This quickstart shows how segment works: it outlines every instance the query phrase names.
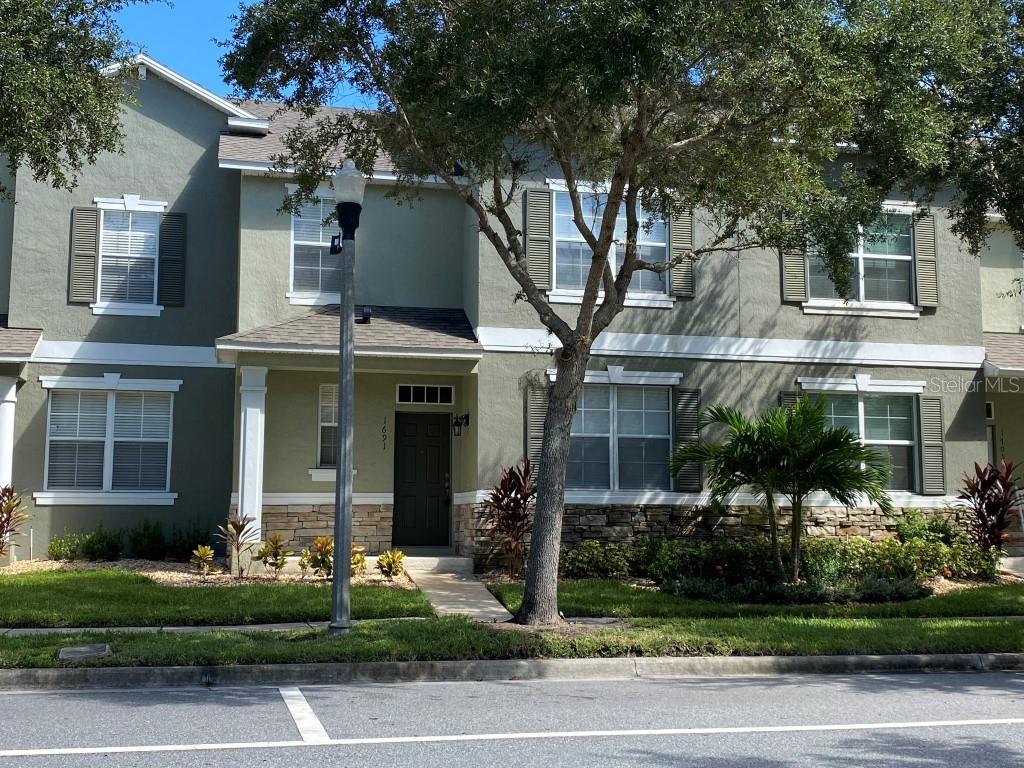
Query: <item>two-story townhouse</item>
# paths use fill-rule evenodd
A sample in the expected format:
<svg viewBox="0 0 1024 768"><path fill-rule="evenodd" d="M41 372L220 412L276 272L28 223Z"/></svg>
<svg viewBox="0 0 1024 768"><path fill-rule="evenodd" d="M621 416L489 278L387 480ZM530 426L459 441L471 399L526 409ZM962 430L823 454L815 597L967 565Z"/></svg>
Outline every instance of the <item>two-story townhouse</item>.
<svg viewBox="0 0 1024 768"><path fill-rule="evenodd" d="M148 76L139 83L138 103L125 109L126 153L101 158L71 196L18 177L15 208L0 208L0 281L10 279L8 317L0 335L0 444L0 474L10 445L16 486L30 492L37 557L51 533L88 528L98 520L119 527L150 515L171 525L197 518L207 527L233 508L256 519L264 535L277 531L296 548L332 530L337 413L338 261L329 254L331 189L293 215L280 209L292 179L271 169L285 129L300 117L274 105L226 102L145 59ZM699 466L669 478L667 460L673 443L693 436L699 408L721 401L752 414L804 392L828 397L831 421L847 426L894 459L893 494L899 508L940 507L949 502L963 470L986 455L982 297L986 272L951 232L943 200L922 217L910 201L893 198L866 228L855 253L856 299L840 301L812 255L756 251L705 258L662 277L640 274L625 311L597 341L575 423L568 478L565 541L742 528L743 515L708 516ZM552 339L541 327L457 194L427 180L411 205L387 197L395 171L382 157L368 185L358 237L357 282L354 536L370 548L430 546L485 559L490 544L480 503L502 467L539 450ZM535 279L568 318L574 313L588 256L567 215L564 187L558 179L538 178L526 189L520 210ZM662 259L710 236L700 210L643 233L645 258ZM880 533L893 525L871 510L845 510L818 498L811 523L816 533ZM1021 264L1012 240L996 236L987 258Z"/></svg>
<svg viewBox="0 0 1024 768"><path fill-rule="evenodd" d="M56 190L25 173L8 180L13 199L0 203L0 457L0 483L11 482L23 494L33 518L17 549L18 557L45 556L48 539L67 530L88 530L100 522L111 528L131 527L144 517L159 520L168 532L174 527L198 525L209 531L223 518L231 489L232 369L216 359L213 340L236 329L239 174L218 168L217 145L229 121L250 124L255 117L146 57L140 57L132 101L122 109L123 152L104 154L84 170L75 191Z"/></svg>

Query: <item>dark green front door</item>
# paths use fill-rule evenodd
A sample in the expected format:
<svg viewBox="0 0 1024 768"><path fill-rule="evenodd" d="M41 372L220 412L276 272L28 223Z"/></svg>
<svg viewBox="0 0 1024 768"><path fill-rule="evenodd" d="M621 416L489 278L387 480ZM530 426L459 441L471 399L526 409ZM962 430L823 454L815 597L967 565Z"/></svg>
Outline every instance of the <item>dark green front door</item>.
<svg viewBox="0 0 1024 768"><path fill-rule="evenodd" d="M448 546L450 542L451 509L450 414L414 413L398 412L396 418L395 471L393 541L394 546Z"/></svg>

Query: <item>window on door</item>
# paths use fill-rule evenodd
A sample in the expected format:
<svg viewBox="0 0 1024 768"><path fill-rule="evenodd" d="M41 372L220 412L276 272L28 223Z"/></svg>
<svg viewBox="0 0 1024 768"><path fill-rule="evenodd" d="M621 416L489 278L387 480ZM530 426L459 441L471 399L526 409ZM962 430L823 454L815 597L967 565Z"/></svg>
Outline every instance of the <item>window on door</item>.
<svg viewBox="0 0 1024 768"><path fill-rule="evenodd" d="M671 387L585 384L579 394L577 412L572 422L569 459L567 470L567 487L571 489L597 489L620 490L645 489L670 489L670 480L667 467L671 445Z"/></svg>

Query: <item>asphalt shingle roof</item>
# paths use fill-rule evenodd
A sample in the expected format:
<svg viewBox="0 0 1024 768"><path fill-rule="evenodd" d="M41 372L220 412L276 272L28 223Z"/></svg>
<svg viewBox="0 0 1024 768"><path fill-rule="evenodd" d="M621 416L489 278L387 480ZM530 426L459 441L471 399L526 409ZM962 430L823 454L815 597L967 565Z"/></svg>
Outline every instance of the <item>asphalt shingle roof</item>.
<svg viewBox="0 0 1024 768"><path fill-rule="evenodd" d="M370 323L361 323L362 309L360 305L356 308L355 347L357 353L362 350L386 348L463 353L483 352L462 309L371 306L372 316ZM230 335L218 339L217 347L227 349L253 345L303 350L337 349L339 341L339 305L328 305L303 316Z"/></svg>
<svg viewBox="0 0 1024 768"><path fill-rule="evenodd" d="M1003 333L987 332L983 334L987 361L1002 369L1024 369L1024 334L1014 333Z"/></svg>
<svg viewBox="0 0 1024 768"><path fill-rule="evenodd" d="M37 329L9 328L6 316L0 316L0 360L5 359L9 360L22 358L27 360L33 353L43 331Z"/></svg>
<svg viewBox="0 0 1024 768"><path fill-rule="evenodd" d="M219 162L237 161L259 163L271 163L273 157L284 152L285 148L283 141L284 134L307 119L300 111L284 109L281 104L264 102L244 101L238 105L260 118L268 120L270 124L269 133L264 136L240 133L225 133L220 136L219 149ZM327 119L340 112L347 111L340 108L323 107L310 119L316 121ZM389 172L394 170L394 165L388 157L380 156L375 163L375 170ZM332 160L340 161L340 156L336 156Z"/></svg>

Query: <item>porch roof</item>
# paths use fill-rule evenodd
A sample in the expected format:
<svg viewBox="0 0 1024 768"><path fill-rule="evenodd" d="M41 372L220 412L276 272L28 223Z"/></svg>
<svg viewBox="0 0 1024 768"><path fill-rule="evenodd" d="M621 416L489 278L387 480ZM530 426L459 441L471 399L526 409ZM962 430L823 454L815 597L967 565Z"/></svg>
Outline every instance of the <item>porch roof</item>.
<svg viewBox="0 0 1024 768"><path fill-rule="evenodd" d="M1024 334L1016 333L1007 333L985 332L983 336L986 353L985 368L986 375L991 376L1024 375Z"/></svg>
<svg viewBox="0 0 1024 768"><path fill-rule="evenodd" d="M371 306L372 315L369 322L362 322L363 307L356 306L355 351L357 355L389 357L434 357L464 359L480 359L483 351L463 310L459 309L382 306ZM218 352L254 351L325 355L337 355L339 340L339 305L327 305L299 317L222 337L215 342Z"/></svg>
<svg viewBox="0 0 1024 768"><path fill-rule="evenodd" d="M30 359L42 334L42 330L36 329L9 328L6 315L0 315L0 362L25 362Z"/></svg>

